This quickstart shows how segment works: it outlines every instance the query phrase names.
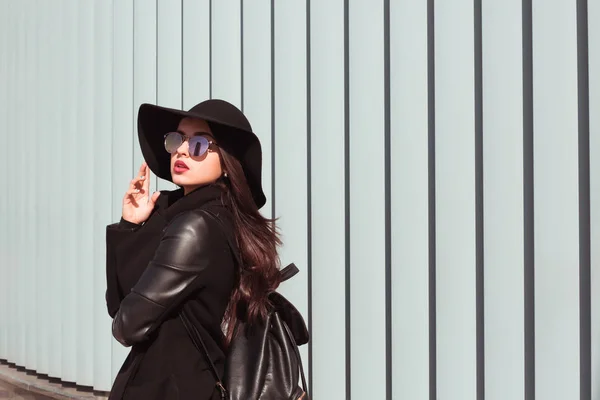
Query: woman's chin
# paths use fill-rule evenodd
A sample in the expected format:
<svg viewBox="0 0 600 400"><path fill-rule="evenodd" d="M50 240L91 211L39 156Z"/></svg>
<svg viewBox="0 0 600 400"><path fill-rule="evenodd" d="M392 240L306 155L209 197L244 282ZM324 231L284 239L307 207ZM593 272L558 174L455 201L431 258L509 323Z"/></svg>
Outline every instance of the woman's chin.
<svg viewBox="0 0 600 400"><path fill-rule="evenodd" d="M175 185L182 186L180 187L187 186L189 183L184 179L182 179L178 176L174 174L172 176L172 181Z"/></svg>
<svg viewBox="0 0 600 400"><path fill-rule="evenodd" d="M211 179L190 179L177 174L172 174L172 182L176 185L180 187L187 188L195 188L213 183L217 181L218 177Z"/></svg>

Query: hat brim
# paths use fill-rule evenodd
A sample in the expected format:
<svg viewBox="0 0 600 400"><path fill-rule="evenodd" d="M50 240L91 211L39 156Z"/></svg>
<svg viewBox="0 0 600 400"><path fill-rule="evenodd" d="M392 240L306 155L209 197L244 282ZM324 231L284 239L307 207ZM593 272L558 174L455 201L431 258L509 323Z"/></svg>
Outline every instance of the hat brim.
<svg viewBox="0 0 600 400"><path fill-rule="evenodd" d="M172 182L170 163L171 155L164 149L164 135L169 132L175 131L183 118L195 118L207 121L220 146L240 161L255 203L259 209L267 202L262 189L261 182L262 153L258 137L249 129L227 119L227 112L223 112L230 104L220 100L209 100L187 111L164 107L146 103L141 105L138 112L138 137L142 154L151 171L159 177ZM201 105L210 102L212 107L206 107L203 111Z"/></svg>

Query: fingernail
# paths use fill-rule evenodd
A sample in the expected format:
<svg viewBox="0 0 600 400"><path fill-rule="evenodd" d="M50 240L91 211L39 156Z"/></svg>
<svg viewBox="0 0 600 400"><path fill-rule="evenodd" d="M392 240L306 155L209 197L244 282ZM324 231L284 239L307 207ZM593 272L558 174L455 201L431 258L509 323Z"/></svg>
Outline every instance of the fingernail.
<svg viewBox="0 0 600 400"><path fill-rule="evenodd" d="M142 175L141 177L140 175L140 179L144 179L146 177Z"/></svg>

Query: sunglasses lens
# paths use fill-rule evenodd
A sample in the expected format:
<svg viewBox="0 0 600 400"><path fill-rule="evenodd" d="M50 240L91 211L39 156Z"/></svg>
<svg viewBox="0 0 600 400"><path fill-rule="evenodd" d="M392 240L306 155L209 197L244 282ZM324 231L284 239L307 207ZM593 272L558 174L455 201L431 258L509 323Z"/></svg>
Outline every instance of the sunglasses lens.
<svg viewBox="0 0 600 400"><path fill-rule="evenodd" d="M195 136L189 139L189 150L190 156L195 157L199 157L205 154L209 146L209 142L207 138L203 136Z"/></svg>
<svg viewBox="0 0 600 400"><path fill-rule="evenodd" d="M164 144L165 148L168 153L173 153L180 147L183 142L183 139L181 135L177 132L171 132L171 133L166 134Z"/></svg>

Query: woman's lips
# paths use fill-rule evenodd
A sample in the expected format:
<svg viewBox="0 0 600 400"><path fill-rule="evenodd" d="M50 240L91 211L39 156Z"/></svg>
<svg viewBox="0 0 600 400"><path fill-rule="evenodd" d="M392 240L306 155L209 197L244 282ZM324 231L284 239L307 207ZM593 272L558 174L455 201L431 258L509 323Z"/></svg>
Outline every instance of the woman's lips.
<svg viewBox="0 0 600 400"><path fill-rule="evenodd" d="M185 172L190 169L188 167L184 162L180 161L176 161L173 168L173 172L177 174L180 174Z"/></svg>

